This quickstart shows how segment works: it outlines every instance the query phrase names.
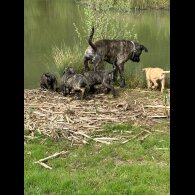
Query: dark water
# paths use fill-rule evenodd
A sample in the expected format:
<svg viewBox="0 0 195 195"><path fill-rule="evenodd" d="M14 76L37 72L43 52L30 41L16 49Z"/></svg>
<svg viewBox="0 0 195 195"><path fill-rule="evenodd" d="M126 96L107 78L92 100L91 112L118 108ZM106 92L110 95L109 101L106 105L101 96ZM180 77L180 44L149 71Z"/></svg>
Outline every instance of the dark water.
<svg viewBox="0 0 195 195"><path fill-rule="evenodd" d="M75 43L74 41L77 37L73 23L82 25L80 21L82 10L82 6L79 10L74 0L25 0L24 3L24 73L24 88L38 88L40 76L45 71L55 72L56 68L51 59L52 46L56 46L60 47L64 42L66 46L73 47ZM147 47L149 51L148 53L142 52L140 64L129 61L125 65L125 71L128 73L144 67L161 67L169 71L170 63L170 15L169 11L157 10L159 11L148 11L134 12L121 16L126 18L126 22L135 26L135 31L138 36L138 41Z"/></svg>

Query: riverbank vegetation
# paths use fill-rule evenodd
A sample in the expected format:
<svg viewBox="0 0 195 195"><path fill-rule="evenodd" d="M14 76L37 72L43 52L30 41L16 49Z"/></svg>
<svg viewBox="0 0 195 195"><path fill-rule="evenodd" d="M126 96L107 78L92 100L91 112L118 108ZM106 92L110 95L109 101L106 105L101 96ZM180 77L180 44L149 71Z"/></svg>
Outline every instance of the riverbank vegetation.
<svg viewBox="0 0 195 195"><path fill-rule="evenodd" d="M73 47L71 48L64 43L61 44L61 47L56 46L56 45L52 47L51 55L53 62L57 68L57 75L59 78L62 74L64 68L70 66L74 68L77 72L81 73L84 71L83 58L85 50L88 45L87 40L92 26L96 27L95 28L94 40L102 39L106 38L111 39L124 39L136 41L139 41L139 35L135 31L135 25L128 23L127 18L120 15L126 14L126 12L131 12L131 9L124 10L122 7L131 8L129 1L122 1L121 5L117 7L113 0L108 0L106 1L88 1L83 8L83 12L80 16L80 24L74 22L73 24L76 35L76 37L72 39L75 43ZM145 76L142 71L142 67L143 69L145 65L141 65L129 73L126 72L126 82L128 88L145 87L146 85ZM106 69L110 69L113 67L104 61L103 66ZM167 87L169 87L169 74L166 80ZM78 4L78 7L83 5ZM116 81L116 85L118 84Z"/></svg>
<svg viewBox="0 0 195 195"><path fill-rule="evenodd" d="M119 0L121 1L113 0L109 0L109 3L114 7L112 8L120 7L121 10L126 11L129 9L145 10L146 9L169 9L170 7L170 0ZM85 5L92 4L97 1L92 0L75 0L78 2ZM102 4L103 4L107 1L105 0L96 0Z"/></svg>

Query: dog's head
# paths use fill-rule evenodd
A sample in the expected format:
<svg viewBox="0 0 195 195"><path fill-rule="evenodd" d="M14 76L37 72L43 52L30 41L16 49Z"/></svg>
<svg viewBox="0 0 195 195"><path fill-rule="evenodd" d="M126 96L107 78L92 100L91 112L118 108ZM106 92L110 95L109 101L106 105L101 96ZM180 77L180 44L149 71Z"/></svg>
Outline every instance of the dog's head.
<svg viewBox="0 0 195 195"><path fill-rule="evenodd" d="M44 73L42 77L42 80L45 80L45 83L46 81L48 85L52 85L52 83L56 80L55 76L49 73Z"/></svg>
<svg viewBox="0 0 195 195"><path fill-rule="evenodd" d="M63 74L63 75L66 74L75 74L75 72L73 68L69 67L68 67L64 69Z"/></svg>
<svg viewBox="0 0 195 195"><path fill-rule="evenodd" d="M140 56L143 50L146 52L148 52L148 49L143 45L142 45L135 43L135 48L132 50L130 59L134 62L139 62L140 60Z"/></svg>

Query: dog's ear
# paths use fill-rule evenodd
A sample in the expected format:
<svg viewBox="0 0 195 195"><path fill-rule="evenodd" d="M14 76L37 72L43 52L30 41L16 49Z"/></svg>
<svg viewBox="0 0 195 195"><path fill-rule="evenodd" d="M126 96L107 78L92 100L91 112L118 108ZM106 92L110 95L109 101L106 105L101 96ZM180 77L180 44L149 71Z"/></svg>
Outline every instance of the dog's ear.
<svg viewBox="0 0 195 195"><path fill-rule="evenodd" d="M68 73L75 74L75 72L73 68L71 66L68 71L70 72Z"/></svg>
<svg viewBox="0 0 195 195"><path fill-rule="evenodd" d="M63 75L65 74L68 68L64 68Z"/></svg>
<svg viewBox="0 0 195 195"><path fill-rule="evenodd" d="M140 49L146 51L144 52L148 52L148 50L144 45L140 45Z"/></svg>

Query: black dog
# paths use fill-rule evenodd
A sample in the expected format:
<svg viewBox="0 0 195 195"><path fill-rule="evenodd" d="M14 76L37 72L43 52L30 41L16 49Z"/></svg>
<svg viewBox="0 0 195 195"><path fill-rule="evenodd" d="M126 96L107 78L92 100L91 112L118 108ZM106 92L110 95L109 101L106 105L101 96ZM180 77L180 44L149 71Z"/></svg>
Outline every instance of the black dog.
<svg viewBox="0 0 195 195"><path fill-rule="evenodd" d="M49 73L43 73L40 80L40 86L42 89L46 89L54 91L57 91L57 80L55 76L53 74Z"/></svg>
<svg viewBox="0 0 195 195"><path fill-rule="evenodd" d="M86 49L84 56L84 61L85 71L89 70L88 62L93 63L94 65L94 70L96 70L98 66L101 62L105 61L113 65L113 67L116 67L114 74L114 81L116 80L118 71L119 71L121 81L120 86L123 87L125 86L124 71L124 63L128 61L129 59L133 61L134 62L139 62L140 60L140 56L143 50L148 53L148 49L144 46L136 42L125 40L106 40L108 39L99 40L92 44L92 40L94 32L94 27L92 27L92 30L88 39L88 42L90 46Z"/></svg>
<svg viewBox="0 0 195 195"><path fill-rule="evenodd" d="M115 70L115 69L111 71L98 70L96 71L90 71L84 72L84 75L87 79L90 87L90 91L94 92L95 90L94 86L100 84L102 84L104 86L105 90L105 94L106 94L111 90L113 97L115 97L115 91L113 83L113 78L112 74Z"/></svg>

